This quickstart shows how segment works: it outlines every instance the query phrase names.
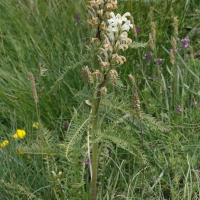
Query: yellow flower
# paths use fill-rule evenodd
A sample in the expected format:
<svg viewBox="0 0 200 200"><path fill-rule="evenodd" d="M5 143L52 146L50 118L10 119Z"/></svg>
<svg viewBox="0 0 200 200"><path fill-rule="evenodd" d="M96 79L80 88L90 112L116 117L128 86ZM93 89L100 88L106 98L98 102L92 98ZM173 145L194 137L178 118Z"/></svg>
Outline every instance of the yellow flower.
<svg viewBox="0 0 200 200"><path fill-rule="evenodd" d="M0 145L0 147L4 147L10 142L8 140L4 140Z"/></svg>
<svg viewBox="0 0 200 200"><path fill-rule="evenodd" d="M24 154L24 152L19 149L18 150L20 154Z"/></svg>
<svg viewBox="0 0 200 200"><path fill-rule="evenodd" d="M22 150L18 149L18 150L20 154L24 154L24 152ZM27 159L30 159L30 157L31 156L27 155Z"/></svg>
<svg viewBox="0 0 200 200"><path fill-rule="evenodd" d="M38 123L39 122L36 122L33 124L33 128L34 126L37 130L39 125Z"/></svg>
<svg viewBox="0 0 200 200"><path fill-rule="evenodd" d="M18 138L23 139L25 137L26 133L24 130L21 130L19 129L15 132L17 133L13 135L14 138Z"/></svg>

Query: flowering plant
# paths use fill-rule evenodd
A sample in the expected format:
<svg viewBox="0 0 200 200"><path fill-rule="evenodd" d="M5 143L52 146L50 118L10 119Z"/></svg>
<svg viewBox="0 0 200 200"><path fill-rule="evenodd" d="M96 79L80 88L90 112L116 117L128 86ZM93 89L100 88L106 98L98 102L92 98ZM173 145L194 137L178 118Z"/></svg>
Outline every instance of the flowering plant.
<svg viewBox="0 0 200 200"><path fill-rule="evenodd" d="M17 133L13 135L14 138L18 138L23 139L25 137L26 133L24 130L19 129L15 132Z"/></svg>
<svg viewBox="0 0 200 200"><path fill-rule="evenodd" d="M10 142L8 140L4 140L0 145L0 147L4 147Z"/></svg>
<svg viewBox="0 0 200 200"><path fill-rule="evenodd" d="M132 40L128 36L128 32L133 26L127 18L132 15L128 12L121 16L120 14L115 15L114 12L109 12L113 9L117 9L117 0L93 0L88 2L91 4L87 6L92 19L88 19L87 22L92 25L96 34L94 38L92 38L90 42L90 46L86 46L89 50L94 49L98 50L94 56L95 71L91 72L91 69L87 66L84 67L84 71L87 72L89 80L93 85L93 100L91 104L88 99L84 102L93 108L91 112L93 117L92 127L93 133L93 141L97 138L98 118L98 112L100 104L100 99L104 97L107 93L106 83L115 83L119 76L115 68L123 64L127 61L125 57L120 54L120 49L124 51L128 49L128 45L132 43ZM98 148L98 144L93 142L92 153L92 165L91 169L92 173L91 175L92 179L91 188L91 199L96 199L96 190L97 174L98 158L97 154Z"/></svg>

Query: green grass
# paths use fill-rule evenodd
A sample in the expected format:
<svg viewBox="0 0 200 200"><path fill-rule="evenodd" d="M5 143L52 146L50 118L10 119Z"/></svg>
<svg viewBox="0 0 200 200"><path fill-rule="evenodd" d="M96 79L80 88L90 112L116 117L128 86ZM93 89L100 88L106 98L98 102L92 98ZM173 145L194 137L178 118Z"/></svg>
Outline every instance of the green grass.
<svg viewBox="0 0 200 200"><path fill-rule="evenodd" d="M91 100L92 86L88 84L84 85L82 78L82 68L87 65L92 66L90 54L85 48L93 35L90 27L86 21L89 16L85 7L86 1L35 0L34 6L28 0L9 0L0 2L0 76L0 143L9 139L9 144L0 150L0 199L53 199L84 200L89 199L91 178L89 165L82 161L88 161L88 144L91 148L91 122L89 118L90 108L85 102L87 99ZM135 49L129 48L124 54L128 61L117 70L121 80L118 85L108 87L108 92L100 107L100 121L98 135L99 150L98 191L97 195L99 200L120 199L139 199L143 190L143 199L199 199L199 150L199 107L194 103L200 101L199 94L200 62L198 58L200 31L195 32L200 26L199 19L200 9L198 0L162 1L155 2L135 1L118 1L118 8L115 13L121 13L129 12L133 15L136 27L140 27L138 42L148 42L151 29L151 20L156 23L157 38L156 42L157 57L164 60L159 64L162 69L161 82L150 77L157 76L157 68L155 64L146 61L144 54L150 51L150 47ZM147 117L143 120L144 152L142 152L139 122L132 109L132 87L127 75L131 73L135 77L143 114L148 114L163 122L160 127ZM174 105L173 67L170 61L169 50L172 49L173 19L177 15L179 22L179 36L177 60L178 65L177 82L177 101ZM33 123L38 121L28 72L32 72L35 78L39 101L38 105L40 118L42 126L40 131L33 127ZM20 141L12 138L18 128L26 131L26 137ZM180 40L187 37L191 40L188 50L183 50ZM142 166L145 162L144 187L142 191ZM81 14L81 24L73 15L77 13ZM170 125L171 130L164 131L162 126ZM134 34L129 31L129 37L134 41ZM176 107L181 106L181 112L177 112ZM19 154L18 149L22 149L25 154ZM128 113L132 116L122 118ZM155 54L150 58L155 60ZM65 151L69 147L68 155ZM69 126L65 127L66 122Z"/></svg>

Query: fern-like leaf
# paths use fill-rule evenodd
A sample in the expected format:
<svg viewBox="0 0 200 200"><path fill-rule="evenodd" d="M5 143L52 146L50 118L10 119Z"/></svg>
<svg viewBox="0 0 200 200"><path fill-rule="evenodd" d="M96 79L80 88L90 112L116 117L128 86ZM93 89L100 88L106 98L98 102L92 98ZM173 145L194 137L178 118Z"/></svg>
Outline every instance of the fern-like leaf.
<svg viewBox="0 0 200 200"><path fill-rule="evenodd" d="M101 103L102 104L109 107L111 109L115 109L120 110L125 113L133 115L137 117L137 116L136 112L132 109L132 105L128 103L124 102L116 102L110 101L106 98L102 100ZM148 123L152 125L152 127L156 128L164 132L168 132L172 130L171 129L170 126L166 124L161 121L156 120L155 118L147 114L141 112L141 115L143 119L143 123L146 122L148 122L144 124L148 126Z"/></svg>
<svg viewBox="0 0 200 200"><path fill-rule="evenodd" d="M20 150L22 150L23 153L29 154L44 155L54 155L61 156L61 154L59 154L59 152L51 147L47 147L39 143L34 143L30 146L19 146Z"/></svg>
<svg viewBox="0 0 200 200"><path fill-rule="evenodd" d="M24 153L31 154L35 154L52 155L59 155L59 152L53 147L50 145L55 143L55 137L53 137L49 130L41 125L40 126L40 130L43 135L44 139L43 142L44 140L43 144L35 142L36 143L31 144L31 146L20 146L20 148Z"/></svg>
<svg viewBox="0 0 200 200"><path fill-rule="evenodd" d="M128 46L135 49L140 48L146 48L148 46L148 42L146 43L140 43L133 41L133 43L132 43Z"/></svg>
<svg viewBox="0 0 200 200"><path fill-rule="evenodd" d="M72 127L70 131L71 132L66 134L70 135L72 136L68 139L69 141L66 145L66 154L65 154L67 159L69 160L69 156L68 155L71 147L73 150L73 145L74 145L78 137L80 137L81 131L83 134L84 130L84 129L88 123L92 120L92 115L91 115L85 120L86 119L82 120L78 120Z"/></svg>
<svg viewBox="0 0 200 200"><path fill-rule="evenodd" d="M124 137L119 135L117 136L113 134L112 135L112 131L110 132L106 131L105 133L99 133L99 136L102 138L107 139L111 141L117 145L118 146L128 151L132 154L136 156L140 156L142 159L142 152L139 150L140 148L136 146L135 145L131 140L126 140L122 138ZM136 151L137 153L137 154L135 153Z"/></svg>

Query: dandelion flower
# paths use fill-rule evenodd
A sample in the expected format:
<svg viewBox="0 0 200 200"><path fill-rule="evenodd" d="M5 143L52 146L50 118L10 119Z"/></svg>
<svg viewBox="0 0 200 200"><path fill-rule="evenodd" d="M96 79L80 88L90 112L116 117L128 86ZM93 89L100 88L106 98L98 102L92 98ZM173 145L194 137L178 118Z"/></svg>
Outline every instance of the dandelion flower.
<svg viewBox="0 0 200 200"><path fill-rule="evenodd" d="M10 142L8 140L4 140L0 145L0 147L4 147Z"/></svg>
<svg viewBox="0 0 200 200"><path fill-rule="evenodd" d="M21 130L19 129L15 132L17 133L13 135L14 138L18 138L23 139L25 137L26 133L24 130Z"/></svg>
<svg viewBox="0 0 200 200"><path fill-rule="evenodd" d="M37 130L38 128L39 124L40 123L36 122L33 124L33 128L34 126Z"/></svg>

